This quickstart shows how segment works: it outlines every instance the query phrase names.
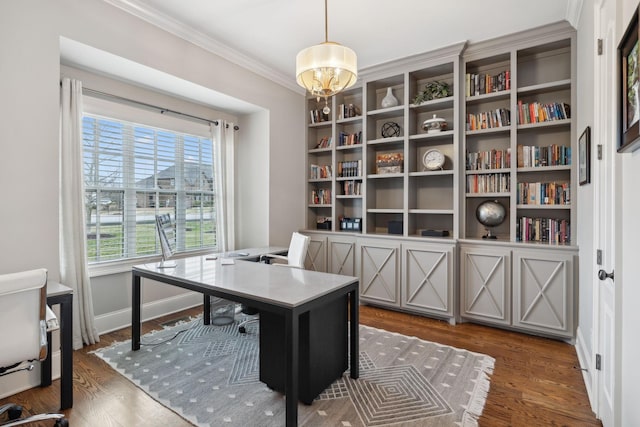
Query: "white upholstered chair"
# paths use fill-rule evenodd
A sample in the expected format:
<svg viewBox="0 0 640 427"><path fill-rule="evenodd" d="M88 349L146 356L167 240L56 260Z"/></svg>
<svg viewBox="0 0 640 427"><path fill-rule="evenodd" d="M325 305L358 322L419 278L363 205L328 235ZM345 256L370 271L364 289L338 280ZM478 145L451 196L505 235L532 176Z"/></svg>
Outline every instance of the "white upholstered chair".
<svg viewBox="0 0 640 427"><path fill-rule="evenodd" d="M304 269L304 263L307 255L310 237L297 232L293 232L288 250L286 255L280 255L272 254L263 256L262 260L275 266ZM241 312L248 317L239 324L239 332L246 333L246 326L249 324L258 320L258 311L254 308L242 305Z"/></svg>
<svg viewBox="0 0 640 427"><path fill-rule="evenodd" d="M0 340L2 347L0 354L0 377L20 371L33 369L35 362L42 361L47 357L47 331L52 329L47 326L48 317L51 325L55 325L53 312L48 308L46 301L47 269L35 269L22 272L0 275ZM67 426L68 422L62 414L41 414L21 419L22 407L12 404L0 405L0 417L6 415L8 422L0 425L4 427L20 425L49 419L56 420L54 426L59 427Z"/></svg>

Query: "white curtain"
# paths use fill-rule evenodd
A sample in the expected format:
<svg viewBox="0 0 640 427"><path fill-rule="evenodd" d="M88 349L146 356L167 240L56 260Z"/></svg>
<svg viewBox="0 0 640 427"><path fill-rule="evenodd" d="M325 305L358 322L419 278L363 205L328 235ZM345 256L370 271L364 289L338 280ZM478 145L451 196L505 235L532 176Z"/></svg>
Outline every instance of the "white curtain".
<svg viewBox="0 0 640 427"><path fill-rule="evenodd" d="M234 166L235 162L234 157L235 147L234 124L219 120L218 125L212 124L211 127L213 147L215 172L216 214L217 223L216 224L218 250L223 251L230 251L235 249L235 225L234 220L235 216L234 209L235 202L234 197L234 184L235 171Z"/></svg>
<svg viewBox="0 0 640 427"><path fill-rule="evenodd" d="M75 349L81 348L83 343L92 344L99 342L99 336L95 325L86 251L85 235L84 182L83 170L82 113L82 85L81 81L64 78L62 82L61 93L60 178L60 260L61 282L73 289L73 345Z"/></svg>

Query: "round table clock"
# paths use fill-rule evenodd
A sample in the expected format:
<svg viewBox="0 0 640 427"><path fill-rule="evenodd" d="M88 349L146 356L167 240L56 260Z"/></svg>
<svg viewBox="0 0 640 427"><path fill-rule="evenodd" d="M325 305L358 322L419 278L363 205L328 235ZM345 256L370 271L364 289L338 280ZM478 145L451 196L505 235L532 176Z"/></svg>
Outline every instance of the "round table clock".
<svg viewBox="0 0 640 427"><path fill-rule="evenodd" d="M422 161L425 170L431 170L429 171L439 170L443 168L445 161L445 156L440 150L436 149L429 149L424 153Z"/></svg>

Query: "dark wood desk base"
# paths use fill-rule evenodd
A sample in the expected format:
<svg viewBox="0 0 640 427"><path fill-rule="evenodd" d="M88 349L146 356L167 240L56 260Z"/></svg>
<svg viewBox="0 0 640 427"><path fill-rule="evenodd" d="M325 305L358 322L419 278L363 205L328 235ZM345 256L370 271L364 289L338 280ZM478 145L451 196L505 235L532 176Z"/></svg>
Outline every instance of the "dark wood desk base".
<svg viewBox="0 0 640 427"><path fill-rule="evenodd" d="M345 295L301 315L299 327L299 400L305 404L310 405L316 397L344 373L348 367L348 299ZM286 376L285 339L285 317L274 313L260 312L260 381L264 382L269 388L284 393Z"/></svg>
<svg viewBox="0 0 640 427"><path fill-rule="evenodd" d="M61 362L61 374L60 378L61 394L61 403L60 410L72 408L73 404L73 385L72 381L73 373L73 338L72 311L73 297L72 293L66 293L47 297L47 304L50 306L60 304L60 316L59 320L60 328ZM49 331L47 334L48 344L48 352L47 357L41 364L41 387L50 386L52 382L52 335Z"/></svg>

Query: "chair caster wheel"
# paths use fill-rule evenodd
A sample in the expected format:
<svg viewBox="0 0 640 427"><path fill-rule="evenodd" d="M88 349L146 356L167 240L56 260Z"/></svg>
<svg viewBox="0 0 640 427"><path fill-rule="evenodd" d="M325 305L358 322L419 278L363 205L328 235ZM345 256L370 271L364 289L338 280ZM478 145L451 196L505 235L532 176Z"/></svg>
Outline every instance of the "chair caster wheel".
<svg viewBox="0 0 640 427"><path fill-rule="evenodd" d="M23 407L19 405L12 405L7 411L7 415L9 420L14 420L20 418L22 414Z"/></svg>
<svg viewBox="0 0 640 427"><path fill-rule="evenodd" d="M239 332L243 334L247 333L246 332L246 328L244 326L240 326L242 327L239 327Z"/></svg>
<svg viewBox="0 0 640 427"><path fill-rule="evenodd" d="M67 419L66 418L62 418L55 421L54 427L68 427L69 425L69 423Z"/></svg>

